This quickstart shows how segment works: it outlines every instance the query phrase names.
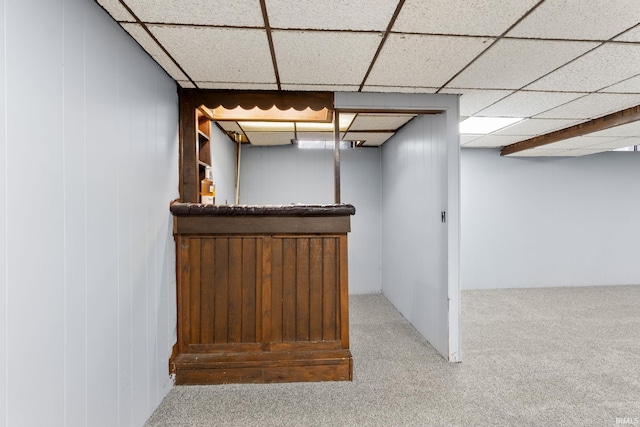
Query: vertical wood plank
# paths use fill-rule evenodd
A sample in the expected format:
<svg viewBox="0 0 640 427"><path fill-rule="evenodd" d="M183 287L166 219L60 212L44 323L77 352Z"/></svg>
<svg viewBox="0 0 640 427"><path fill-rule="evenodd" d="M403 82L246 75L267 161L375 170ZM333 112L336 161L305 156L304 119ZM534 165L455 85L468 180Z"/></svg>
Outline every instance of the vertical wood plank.
<svg viewBox="0 0 640 427"><path fill-rule="evenodd" d="M271 241L272 272L271 270L271 326L270 330L271 336L271 342L282 342L282 305L283 283L283 239L277 238L273 238Z"/></svg>
<svg viewBox="0 0 640 427"><path fill-rule="evenodd" d="M239 343L242 339L241 329L242 321L242 238L229 238L229 274L228 297L228 342L233 343Z"/></svg>
<svg viewBox="0 0 640 427"><path fill-rule="evenodd" d="M297 285L296 290L296 341L309 341L309 329L310 324L309 313L310 290L309 275L309 239L305 238L295 238L297 245L296 258L296 281Z"/></svg>
<svg viewBox="0 0 640 427"><path fill-rule="evenodd" d="M200 259L200 274L197 275L200 283L200 291L199 295L193 295L192 298L200 298L200 343L209 343L213 342L214 309L215 289L215 283L214 279L217 257L215 253L214 243L213 239L206 238L200 240L200 252L197 254Z"/></svg>
<svg viewBox="0 0 640 427"><path fill-rule="evenodd" d="M215 325L212 343L226 343L228 338L228 315L229 299L228 295L229 281L229 238L215 238L215 269L213 278L215 285L215 304L214 327Z"/></svg>
<svg viewBox="0 0 640 427"><path fill-rule="evenodd" d="M262 287L261 310L262 314L261 319L261 331L257 332L258 335L263 343L267 344L271 342L271 326L272 322L271 317L271 306L272 302L271 295L271 284L273 280L272 267L273 239L269 236L262 237L262 255L257 257L262 260L262 276L261 289Z"/></svg>
<svg viewBox="0 0 640 427"><path fill-rule="evenodd" d="M191 239L180 236L176 236L177 249L179 258L177 264L179 278L178 282L177 303L179 316L178 317L178 323L179 351L183 352L187 351L190 338L190 330L191 326L190 321L190 301L191 297L190 293L191 281L191 262L190 253Z"/></svg>
<svg viewBox="0 0 640 427"><path fill-rule="evenodd" d="M347 234L339 236L339 252L338 256L339 268L339 315L338 327L340 328L337 332L341 340L342 347L346 349L349 348L349 328L348 305L348 245Z"/></svg>
<svg viewBox="0 0 640 427"><path fill-rule="evenodd" d="M256 322L256 242L255 238L244 238L242 248L242 268L243 266L242 276L242 342L255 342Z"/></svg>
<svg viewBox="0 0 640 427"><path fill-rule="evenodd" d="M337 273L336 253L337 251L335 238L328 237L324 238L323 251L323 340L336 340L336 323Z"/></svg>
<svg viewBox="0 0 640 427"><path fill-rule="evenodd" d="M295 317L296 313L296 240L288 237L283 240L283 290L282 294L283 332L283 341L295 341L296 335L296 321Z"/></svg>
<svg viewBox="0 0 640 427"><path fill-rule="evenodd" d="M309 316L310 322L309 327L310 333L308 338L312 341L322 341L323 305L322 293L323 289L322 271L323 265L323 240L320 238L310 238L309 269L309 281L310 291Z"/></svg>
<svg viewBox="0 0 640 427"><path fill-rule="evenodd" d="M255 255L256 262L254 272L256 287L255 292L256 304L254 312L255 314L255 342L264 342L263 337L263 314L262 301L263 277L264 273L263 271L264 255L263 238L256 238L256 257Z"/></svg>
<svg viewBox="0 0 640 427"><path fill-rule="evenodd" d="M189 282L190 286L189 299L190 335L189 343L200 343L200 326L201 282L200 278L201 262L201 250L200 239L192 238L189 251L189 257L191 260L190 268L193 274L191 274Z"/></svg>

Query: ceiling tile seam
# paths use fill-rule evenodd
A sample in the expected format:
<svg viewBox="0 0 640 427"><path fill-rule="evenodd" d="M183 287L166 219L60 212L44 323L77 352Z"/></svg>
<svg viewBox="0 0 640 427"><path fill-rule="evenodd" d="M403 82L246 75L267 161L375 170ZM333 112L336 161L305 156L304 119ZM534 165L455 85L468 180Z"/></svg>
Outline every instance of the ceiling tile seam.
<svg viewBox="0 0 640 427"><path fill-rule="evenodd" d="M281 84L275 51L272 35L271 29L268 16L268 13L265 0L260 0L260 4L264 22L265 26L265 30L267 37L275 76L278 91L281 90Z"/></svg>
<svg viewBox="0 0 640 427"><path fill-rule="evenodd" d="M133 16L136 21L147 33L167 56L176 66L189 80L197 89L199 87L191 77L173 57L167 50L158 40L152 33L148 28L138 17L133 11L125 2L124 0L119 0L122 6Z"/></svg>
<svg viewBox="0 0 640 427"><path fill-rule="evenodd" d="M572 63L588 54L601 47L608 43L612 43L614 38L619 36L629 30L631 28L627 28L627 29L616 34L611 37L607 40L601 43L589 50L571 60L566 63L530 82L526 85L519 89L525 89L526 87L531 85L554 72ZM597 92L607 87L599 88L589 93Z"/></svg>
<svg viewBox="0 0 640 427"><path fill-rule="evenodd" d="M404 6L405 0L399 0L395 10L382 37L382 39L371 61L367 70L359 87L358 92L362 92L362 90L374 66L377 59L378 58L396 20L403 6Z"/></svg>
<svg viewBox="0 0 640 427"><path fill-rule="evenodd" d="M135 23L135 21L121 20L117 20L113 14L104 6L97 0L95 2L95 4L99 7L113 19L117 22L120 23Z"/></svg>
<svg viewBox="0 0 640 427"><path fill-rule="evenodd" d="M569 101L554 106L546 110L542 111L530 116L524 117L526 119L534 118L538 116L547 112L583 98L593 93L591 92L574 92L577 93L582 93L583 95ZM515 90L512 94L508 95L502 99L506 98L520 92L526 93L527 92L538 92L536 91ZM485 110L496 104L496 103L501 101L497 101L492 104L475 113L476 114L480 113ZM575 93L573 92L555 92L558 93ZM582 120L589 120L587 118Z"/></svg>
<svg viewBox="0 0 640 427"><path fill-rule="evenodd" d="M473 59L463 67L456 73L437 90L436 93L440 93L440 91L444 88L452 81L474 63L482 56L487 52L500 40L510 31L523 20L542 4L546 0L541 0L532 7L511 25L500 35L485 49L481 52Z"/></svg>
<svg viewBox="0 0 640 427"><path fill-rule="evenodd" d="M610 85L597 90L596 92L591 92L594 93L617 94L629 94L629 92L600 92L602 91L616 85L627 81L636 78L640 77L640 73L635 75L619 81Z"/></svg>
<svg viewBox="0 0 640 427"><path fill-rule="evenodd" d="M208 24L189 23L167 22L143 21L138 21L142 24L156 26L184 27L204 28L227 29L242 29L259 30L263 30L266 28L263 26L244 26L230 25ZM117 21L120 22L129 22L127 21Z"/></svg>

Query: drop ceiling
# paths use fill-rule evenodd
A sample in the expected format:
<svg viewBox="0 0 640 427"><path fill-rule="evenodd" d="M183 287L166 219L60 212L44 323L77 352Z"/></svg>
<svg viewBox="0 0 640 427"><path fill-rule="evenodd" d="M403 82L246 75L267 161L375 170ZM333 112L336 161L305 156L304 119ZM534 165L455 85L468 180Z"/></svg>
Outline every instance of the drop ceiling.
<svg viewBox="0 0 640 427"><path fill-rule="evenodd" d="M487 135L461 135L462 147L504 147L576 126L613 113L640 105L640 1L636 0L399 0L284 1L280 0L96 0L182 88L305 91L344 91L460 94L461 119L472 116L523 117L523 121ZM509 154L515 156L579 156L640 144L640 126L634 122ZM357 115L340 136L369 145L380 145L413 116L372 115ZM243 129L241 123L219 123L226 131L243 131L255 145L269 145L301 137L332 138L331 132L310 128L304 136L300 129Z"/></svg>

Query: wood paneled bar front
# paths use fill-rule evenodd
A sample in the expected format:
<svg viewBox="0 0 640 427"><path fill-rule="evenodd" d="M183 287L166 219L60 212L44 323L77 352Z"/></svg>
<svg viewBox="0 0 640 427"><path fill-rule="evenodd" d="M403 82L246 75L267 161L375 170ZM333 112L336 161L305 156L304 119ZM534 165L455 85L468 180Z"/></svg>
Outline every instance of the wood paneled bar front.
<svg viewBox="0 0 640 427"><path fill-rule="evenodd" d="M349 350L347 234L350 230L350 216L356 212L352 205L219 206L175 202L170 206L173 214L177 257L177 291L178 313L177 341L170 363L170 369L176 376L176 384L201 384L352 380L352 358Z"/></svg>

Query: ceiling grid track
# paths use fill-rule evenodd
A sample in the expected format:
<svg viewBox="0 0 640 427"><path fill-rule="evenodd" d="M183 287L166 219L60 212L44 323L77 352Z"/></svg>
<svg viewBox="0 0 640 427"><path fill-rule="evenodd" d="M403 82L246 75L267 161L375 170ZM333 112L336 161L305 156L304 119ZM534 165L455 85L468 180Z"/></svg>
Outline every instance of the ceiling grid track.
<svg viewBox="0 0 640 427"><path fill-rule="evenodd" d="M195 82L190 76L183 68L166 49L158 40L147 27L123 0L119 0L120 4L133 16L137 24L139 24L145 31L167 56L195 87L198 88L198 86ZM162 67L159 63L158 65Z"/></svg>
<svg viewBox="0 0 640 427"><path fill-rule="evenodd" d="M402 8L406 0L400 0L395 10L385 31L381 41L364 76L362 82L359 87L358 92L362 92L362 90L370 74L381 51Z"/></svg>
<svg viewBox="0 0 640 427"><path fill-rule="evenodd" d="M435 93L438 93L457 77L467 69L483 55L488 51L500 40L509 32L529 15L542 4L546 0L541 0L530 9L517 20L495 39L493 43L492 43L465 66L456 73L438 89Z"/></svg>
<svg viewBox="0 0 640 427"><path fill-rule="evenodd" d="M278 67L277 62L269 20L265 0L260 0L260 4L263 17L264 21L265 29L267 37L274 70L275 77L278 90L282 90Z"/></svg>

